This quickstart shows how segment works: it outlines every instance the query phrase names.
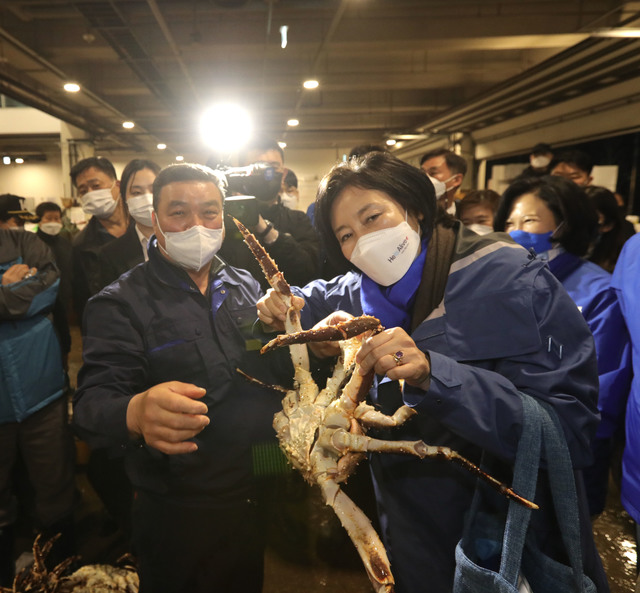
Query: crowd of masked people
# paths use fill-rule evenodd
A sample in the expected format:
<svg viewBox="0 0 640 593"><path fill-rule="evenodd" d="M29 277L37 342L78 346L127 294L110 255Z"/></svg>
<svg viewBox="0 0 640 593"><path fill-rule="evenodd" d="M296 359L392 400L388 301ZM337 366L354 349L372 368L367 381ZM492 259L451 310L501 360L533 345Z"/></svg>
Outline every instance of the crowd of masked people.
<svg viewBox="0 0 640 593"><path fill-rule="evenodd" d="M261 592L267 524L275 517L285 522L292 481L262 471L263 459L279 455L272 424L282 396L268 385L292 386L293 368L285 350L259 355L260 346L283 329L287 308L268 282L233 221L235 216L257 237L293 289L292 306L300 310L304 329L336 323L364 313L380 318L385 331L365 340L357 362L376 377L369 400L381 413L392 415L404 402L418 413L405 426L370 431L377 438L412 440L451 447L477 463L488 456L503 470L513 462L523 422L519 391L549 403L558 414L576 470L584 570L600 593L609 588L591 532L591 520L604 510L611 476L620 484L623 508L640 525L640 374L632 374L640 365L640 244L618 194L591 184L593 163L580 151L555 153L547 143L533 147L529 166L500 194L488 189L460 191L468 167L464 158L446 149L428 152L414 168L377 146L360 146L326 174L307 213L300 210L296 175L285 167L284 152L275 141L261 140L243 152L241 165L261 164L248 187L259 185L254 197L240 196L223 171L194 163L161 168L151 160L132 159L119 176L106 157L88 157L71 168L71 180L89 223L71 235L61 207L46 201L29 213L19 195L0 195L0 586L10 586L14 575L15 523L24 512L46 539L58 534L49 561L52 565L76 552L74 513L77 508L74 437L91 446L87 473L108 514L126 536L136 559L142 592ZM346 489L368 512L381 533L399 593L420 592L428 580L438 592L452 589L456 548L474 489L474 478L444 465L375 453ZM551 556L563 557L554 513L540 512L531 525ZM83 361L74 394L69 388L70 323L81 326ZM321 381L336 353L334 345L311 346L314 377ZM305 526L292 520L290 538L309 538ZM25 223L38 223L37 233L22 231ZM260 380L247 382L236 369Z"/></svg>

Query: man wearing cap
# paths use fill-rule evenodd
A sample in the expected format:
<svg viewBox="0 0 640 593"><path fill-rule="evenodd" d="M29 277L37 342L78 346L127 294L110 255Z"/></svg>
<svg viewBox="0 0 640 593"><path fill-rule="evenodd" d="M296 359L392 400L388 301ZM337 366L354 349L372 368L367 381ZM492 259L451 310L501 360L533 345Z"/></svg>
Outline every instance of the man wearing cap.
<svg viewBox="0 0 640 593"><path fill-rule="evenodd" d="M25 199L19 196L12 194L2 194L0 197L0 229L8 229L18 231L23 230L25 222L35 222L38 218L23 207L23 203Z"/></svg>
<svg viewBox="0 0 640 593"><path fill-rule="evenodd" d="M553 157L553 153L550 145L545 143L538 143L533 148L529 156L530 165L518 176L518 178L539 177L550 174L550 164Z"/></svg>

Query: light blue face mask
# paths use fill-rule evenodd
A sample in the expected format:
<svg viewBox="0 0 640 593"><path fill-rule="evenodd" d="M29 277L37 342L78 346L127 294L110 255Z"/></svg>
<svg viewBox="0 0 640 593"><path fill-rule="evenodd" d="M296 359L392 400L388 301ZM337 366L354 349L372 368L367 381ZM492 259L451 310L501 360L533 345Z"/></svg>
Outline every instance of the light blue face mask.
<svg viewBox="0 0 640 593"><path fill-rule="evenodd" d="M512 239L522 246L529 250L529 249L533 248L538 255L552 249L551 238L553 231L545 233L532 233L519 230L514 230L509 232Z"/></svg>

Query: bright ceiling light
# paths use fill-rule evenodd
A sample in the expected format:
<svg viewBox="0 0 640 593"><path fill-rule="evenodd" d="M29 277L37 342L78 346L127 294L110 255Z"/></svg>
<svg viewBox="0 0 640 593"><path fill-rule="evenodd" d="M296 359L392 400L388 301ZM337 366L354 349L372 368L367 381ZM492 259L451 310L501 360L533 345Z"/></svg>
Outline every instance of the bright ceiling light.
<svg viewBox="0 0 640 593"><path fill-rule="evenodd" d="M636 28L606 28L604 29L599 29L591 32L590 36L594 37L617 38L640 38L640 29Z"/></svg>
<svg viewBox="0 0 640 593"><path fill-rule="evenodd" d="M288 40L287 39L288 26L284 25L280 27L281 41L281 48L283 49L287 47Z"/></svg>
<svg viewBox="0 0 640 593"><path fill-rule="evenodd" d="M390 138L386 140L386 145L390 146L394 146L397 142L395 139L391 138Z"/></svg>
<svg viewBox="0 0 640 593"><path fill-rule="evenodd" d="M278 144L282 149L286 148L287 144L286 142L279 141Z"/></svg>
<svg viewBox="0 0 640 593"><path fill-rule="evenodd" d="M126 129L131 129L135 127L135 123L131 121L125 121L122 123L122 127Z"/></svg>
<svg viewBox="0 0 640 593"><path fill-rule="evenodd" d="M165 150L167 147L167 145L163 143L158 143L157 145L157 149L160 150Z"/></svg>
<svg viewBox="0 0 640 593"><path fill-rule="evenodd" d="M314 89L318 88L319 84L318 80L314 80L310 79L303 82L303 87L306 89Z"/></svg>
<svg viewBox="0 0 640 593"><path fill-rule="evenodd" d="M14 159L14 162L17 164L22 164L24 163L24 159L22 157L18 157Z"/></svg>
<svg viewBox="0 0 640 593"><path fill-rule="evenodd" d="M180 162L184 161L184 156L180 155L177 155L175 158L176 161Z"/></svg>
<svg viewBox="0 0 640 593"><path fill-rule="evenodd" d="M80 85L76 83L72 82L68 82L63 85L63 87L66 92L75 93L80 91Z"/></svg>
<svg viewBox="0 0 640 593"><path fill-rule="evenodd" d="M298 119L292 118L287 121L287 125L291 127L293 127L298 126L300 122L299 121Z"/></svg>
<svg viewBox="0 0 640 593"><path fill-rule="evenodd" d="M251 118L248 112L237 104L225 103L213 106L202 115L200 122L200 130L203 141L212 148L222 153L228 154L244 146L251 136L252 130Z"/></svg>
<svg viewBox="0 0 640 593"><path fill-rule="evenodd" d="M10 165L11 163L11 157L9 156L3 156L3 158L2 160L4 165Z"/></svg>

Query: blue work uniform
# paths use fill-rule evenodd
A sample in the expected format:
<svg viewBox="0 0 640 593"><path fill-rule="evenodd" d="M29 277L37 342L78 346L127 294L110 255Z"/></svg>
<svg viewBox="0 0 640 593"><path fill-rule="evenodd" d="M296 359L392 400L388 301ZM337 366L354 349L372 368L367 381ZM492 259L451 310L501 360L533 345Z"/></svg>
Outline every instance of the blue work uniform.
<svg viewBox="0 0 640 593"><path fill-rule="evenodd" d="M255 511L260 493L260 469L254 463L270 445L278 451L271 420L280 407L281 394L243 379L236 369L275 384L276 360L282 360L288 377L292 370L284 352L274 358L259 356L261 341L254 336L255 305L262 293L257 282L246 272L226 265L216 257L212 262L208 292L203 295L184 270L168 261L159 251L154 237L149 246L149 261L137 266L89 300L85 311L83 365L78 378L78 389L74 399L74 423L80 436L94 447L121 447L125 454L125 465L136 494L133 516L134 545L138 556L142 584L149 590L178 591L260 591L262 579L262 529ZM193 440L199 447L195 453L168 456L143 442L130 439L125 421L130 398L158 384L175 380L207 389L201 400L207 405L210 422Z"/></svg>
<svg viewBox="0 0 640 593"><path fill-rule="evenodd" d="M583 471L591 515L599 514L604 510L608 488L609 472L614 436L619 435L623 427L625 409L631 382L631 348L630 339L615 291L611 287L611 275L599 266L583 259L560 248L556 248L541 256L548 259L550 268L578 307L594 337L598 364L599 385L598 406L601 418L592 446L594 463Z"/></svg>
<svg viewBox="0 0 640 593"><path fill-rule="evenodd" d="M432 375L428 391L406 385L401 394L397 384L380 377L370 396L377 409L392 414L404 401L419 413L402 427L371 432L377 438L423 440L430 445L449 446L476 463L484 450L504 471L514 456L521 429L522 410L518 390L553 404L561 420L576 469L591 464L590 443L598 424L597 395L597 368L593 339L577 308L546 265L504 235L477 235L457 224L456 241L442 303L410 334L418 347L430 357ZM418 593L428 589L440 592L451 590L455 565L454 549L462 534L464 517L474 490L475 478L458 467L439 460L419 460L398 455L373 454L370 461L384 539L399 593ZM295 292L307 302L302 311L303 327L309 327L337 309L361 315L361 274L352 272L329 281L315 281ZM600 585L599 590L608 591L592 538L588 511L582 508L581 523L586 542L584 551L586 571ZM554 522L543 511L533 519L532 526L553 554Z"/></svg>
<svg viewBox="0 0 640 593"><path fill-rule="evenodd" d="M623 455L623 464L621 500L624 507L637 524L640 523L640 235L635 235L626 242L618 259L613 275L612 286L616 291L625 320L631 337L634 374L626 410L626 443Z"/></svg>

